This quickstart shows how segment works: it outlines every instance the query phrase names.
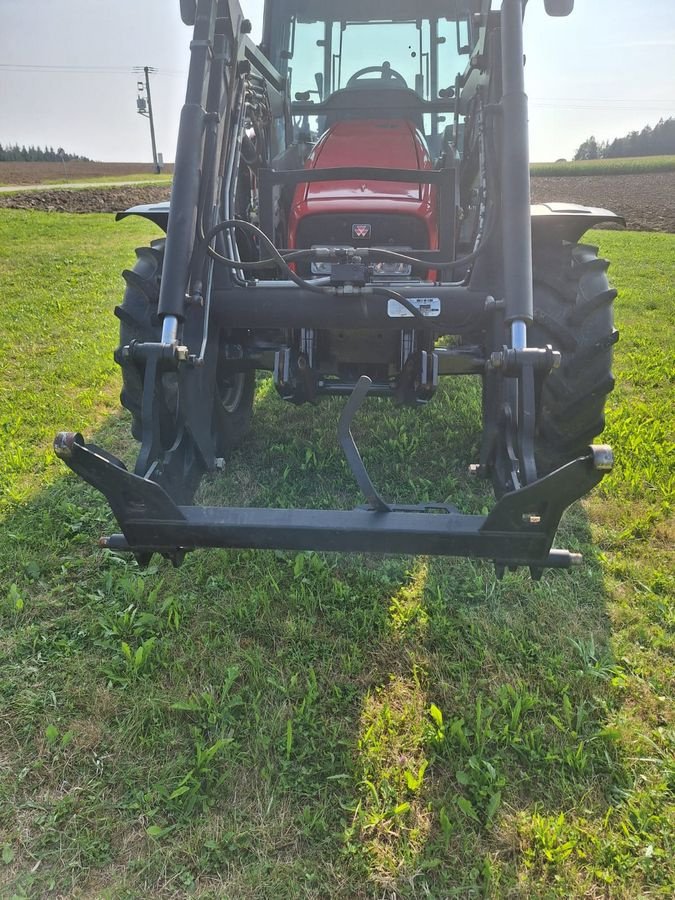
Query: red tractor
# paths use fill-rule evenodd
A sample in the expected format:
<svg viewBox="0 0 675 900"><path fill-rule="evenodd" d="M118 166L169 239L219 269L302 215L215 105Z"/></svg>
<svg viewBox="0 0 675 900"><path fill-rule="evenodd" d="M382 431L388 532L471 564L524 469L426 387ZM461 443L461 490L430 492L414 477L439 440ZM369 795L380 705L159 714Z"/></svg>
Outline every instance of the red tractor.
<svg viewBox="0 0 675 900"><path fill-rule="evenodd" d="M185 551L204 546L300 548L465 555L493 559L498 567L527 565L536 576L546 567L564 568L578 561L577 555L550 548L563 510L599 482L612 463L609 447L588 445L602 430L605 397L612 387L613 293L594 248L578 242L589 226L617 218L612 212L567 204L531 207L522 25L525 0L340 0L267 0L262 43L256 47L237 0L181 0L182 19L194 29L186 103L182 113L170 205L136 207L122 214L150 217L167 235L140 252L118 314L121 324L117 356L123 375L122 402L132 415L132 432L142 444L133 474L112 456L71 433L59 434L55 448L67 464L106 495L123 531L104 540L108 547L131 551L143 562L155 551L178 561ZM448 503L401 507L383 500L372 483L350 434L350 421L367 395L413 406L430 402L442 375L480 375L483 385L483 437L474 474L492 480L498 500L488 516L467 516ZM245 437L252 415L256 370L270 370L282 400L300 404L339 394L348 398L338 428L341 447L368 504L354 510L199 508L191 504L202 473L226 467L229 454ZM544 0L551 15L570 14L574 0Z"/></svg>

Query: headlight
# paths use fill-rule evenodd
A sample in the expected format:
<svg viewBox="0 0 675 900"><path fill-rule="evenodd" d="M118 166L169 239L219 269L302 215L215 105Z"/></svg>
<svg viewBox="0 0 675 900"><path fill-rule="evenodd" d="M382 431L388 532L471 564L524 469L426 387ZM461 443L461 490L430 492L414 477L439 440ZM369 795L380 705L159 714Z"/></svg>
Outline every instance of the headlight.
<svg viewBox="0 0 675 900"><path fill-rule="evenodd" d="M311 262L311 271L313 275L329 276L332 271L332 264L325 262Z"/></svg>
<svg viewBox="0 0 675 900"><path fill-rule="evenodd" d="M410 276L412 272L412 264L395 261L378 261L372 264L373 277L403 277ZM332 262L314 261L311 264L311 274L319 276L330 276L332 271ZM414 251L409 247L389 247L385 248L379 248L407 254ZM328 249L335 250L349 250L354 249L341 246L335 246L329 245ZM325 248L328 245L313 245L311 249Z"/></svg>
<svg viewBox="0 0 675 900"><path fill-rule="evenodd" d="M412 271L412 265L407 263L395 262L386 262L380 261L373 264L373 276L409 276Z"/></svg>
<svg viewBox="0 0 675 900"><path fill-rule="evenodd" d="M311 264L311 271L313 275L326 276L330 276L332 272L332 262L314 261ZM336 245L327 245L314 245L310 248L313 250L321 249L340 250L348 251L354 248Z"/></svg>

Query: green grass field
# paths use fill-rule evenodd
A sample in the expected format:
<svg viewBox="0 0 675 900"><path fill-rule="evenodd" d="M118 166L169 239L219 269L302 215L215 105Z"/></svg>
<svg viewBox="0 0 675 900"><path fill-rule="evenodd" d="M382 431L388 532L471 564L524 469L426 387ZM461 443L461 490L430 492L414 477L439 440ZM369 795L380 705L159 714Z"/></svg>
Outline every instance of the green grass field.
<svg viewBox="0 0 675 900"><path fill-rule="evenodd" d="M65 183L73 183L83 182L95 184L100 183L108 183L112 184L128 182L148 184L156 184L171 183L173 177L171 173L152 174L144 173L137 174L112 176L96 176L88 178L81 177L72 179L66 178L55 180L49 180L44 182L45 185L57 185Z"/></svg>
<svg viewBox="0 0 675 900"><path fill-rule="evenodd" d="M612 175L643 174L675 171L675 155L645 157L600 159L584 161L573 161L558 163L533 163L531 167L531 175L536 176Z"/></svg>
<svg viewBox="0 0 675 900"><path fill-rule="evenodd" d="M0 897L221 898L671 897L675 885L673 679L673 343L675 235L606 232L589 235L613 261L620 340L606 438L615 448L617 467L590 499L567 514L557 544L584 551L585 567L533 583L521 572L496 582L490 566L463 560L230 551L193 553L179 571L160 561L147 570L96 547L96 538L115 527L101 498L55 462L49 444L58 429L76 429L129 458L128 421L116 413L119 385L112 361L120 269L134 260L129 248L155 235L147 222L3 210L0 214L0 328L0 431L3 435L0 566ZM388 497L451 497L465 510L480 511L490 495L464 475L478 442L479 393L475 382L453 380L419 413L369 400L355 430L371 473ZM209 480L202 491L211 501L247 504L360 503L333 439L340 403L305 409L284 406L264 379L260 384L253 435L225 475Z"/></svg>
<svg viewBox="0 0 675 900"><path fill-rule="evenodd" d="M12 185L10 190L3 190L0 196L7 197L17 194L56 190L63 186L67 185L69 191L80 191L89 190L93 187L99 187L103 190L108 187L113 187L117 185L123 186L127 183L136 187L141 187L145 185L151 185L155 186L170 185L173 179L173 175L131 175L127 176L121 175L117 176L96 178L76 178L71 181L66 179L58 181L43 181L39 189L24 185ZM4 185L9 189L11 185Z"/></svg>
<svg viewBox="0 0 675 900"><path fill-rule="evenodd" d="M128 183L136 185L167 185L172 183L173 175L169 173L157 175L142 174L119 176L102 176L65 178L53 180L44 180L38 184L46 190L51 188L56 189L63 185L81 186L85 188L90 185L98 185L102 187ZM5 190L3 194L10 194L37 189L31 185L12 185L0 182L0 187L13 187L17 190ZM72 189L80 189L78 186Z"/></svg>

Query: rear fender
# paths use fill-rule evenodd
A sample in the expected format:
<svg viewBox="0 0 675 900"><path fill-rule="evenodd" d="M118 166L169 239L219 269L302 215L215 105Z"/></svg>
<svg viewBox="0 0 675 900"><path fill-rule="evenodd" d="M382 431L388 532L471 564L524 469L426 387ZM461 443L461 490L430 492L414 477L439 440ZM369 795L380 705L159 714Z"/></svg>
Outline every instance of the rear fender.
<svg viewBox="0 0 675 900"><path fill-rule="evenodd" d="M608 222L623 226L626 224L624 218L606 209L587 207L571 203L548 203L531 205L532 234L534 242L567 241L576 243L588 229L598 224Z"/></svg>

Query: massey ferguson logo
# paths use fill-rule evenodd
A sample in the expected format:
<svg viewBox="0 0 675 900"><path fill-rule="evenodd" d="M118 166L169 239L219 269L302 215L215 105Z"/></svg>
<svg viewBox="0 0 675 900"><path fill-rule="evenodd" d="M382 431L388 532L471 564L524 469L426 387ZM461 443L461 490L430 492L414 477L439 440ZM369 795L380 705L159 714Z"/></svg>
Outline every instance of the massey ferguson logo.
<svg viewBox="0 0 675 900"><path fill-rule="evenodd" d="M354 224L352 227L352 238L362 240L371 238L372 226L369 224Z"/></svg>

